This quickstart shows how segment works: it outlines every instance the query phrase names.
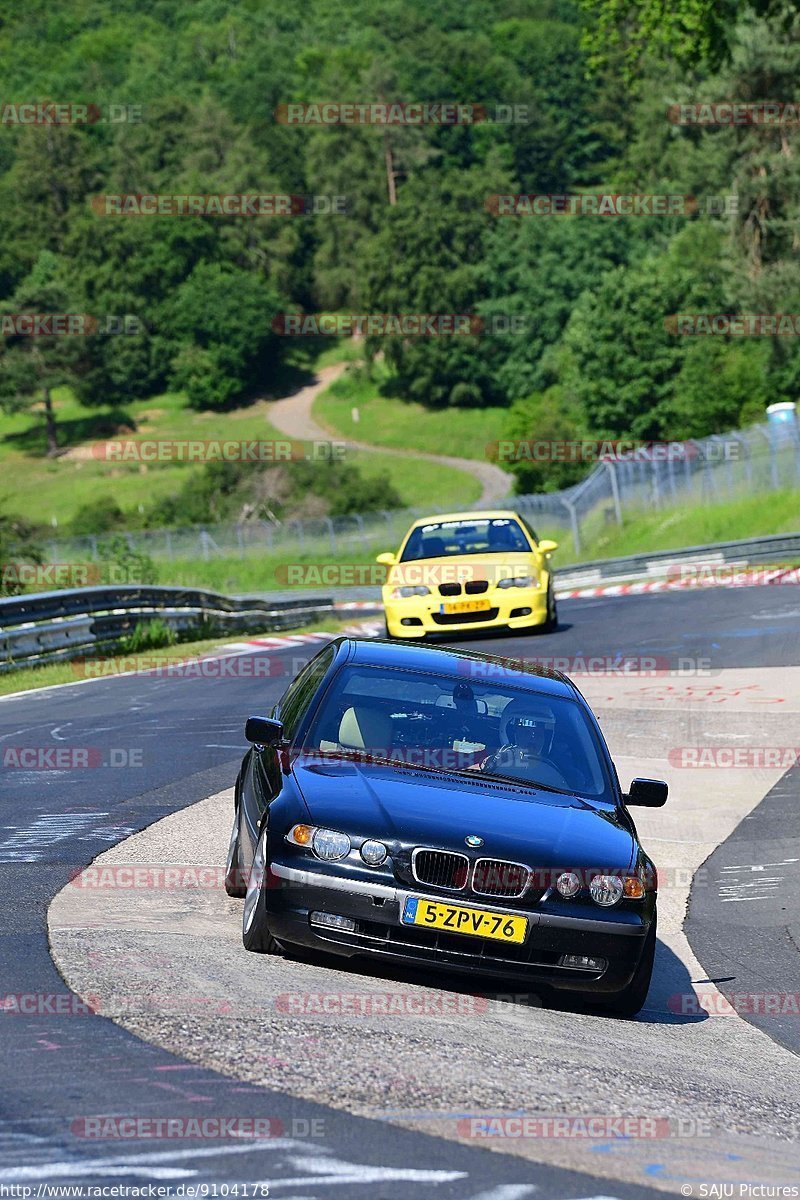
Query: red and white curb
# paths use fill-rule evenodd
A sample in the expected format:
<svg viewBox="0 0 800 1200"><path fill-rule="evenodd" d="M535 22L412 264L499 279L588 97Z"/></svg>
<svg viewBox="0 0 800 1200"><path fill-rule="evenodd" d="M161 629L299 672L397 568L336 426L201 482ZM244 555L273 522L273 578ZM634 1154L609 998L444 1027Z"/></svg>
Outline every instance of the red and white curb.
<svg viewBox="0 0 800 1200"><path fill-rule="evenodd" d="M262 649L282 649L295 645L303 645L318 642L327 642L339 636L377 637L382 629L379 622L364 622L344 627L337 631L321 631L309 633L293 634L289 633L282 635L252 638L241 644L250 648L255 647Z"/></svg>
<svg viewBox="0 0 800 1200"><path fill-rule="evenodd" d="M557 599L590 598L608 596L637 595L655 592L722 587L767 586L769 585L800 584L800 567L743 568L741 564L730 563L705 566L683 565L688 575L683 579L664 579L567 589L555 589ZM372 610L381 610L380 601L352 601L335 604L336 612ZM677 563L671 570L681 569Z"/></svg>
<svg viewBox="0 0 800 1200"><path fill-rule="evenodd" d="M682 579L666 579L575 589L567 591L556 590L557 599L565 599L635 594L692 589L703 590L710 588L722 588L795 584L800 583L800 568L794 567L743 569L732 564L727 567L721 565L710 568L700 568L701 573ZM688 566L686 570L695 570Z"/></svg>

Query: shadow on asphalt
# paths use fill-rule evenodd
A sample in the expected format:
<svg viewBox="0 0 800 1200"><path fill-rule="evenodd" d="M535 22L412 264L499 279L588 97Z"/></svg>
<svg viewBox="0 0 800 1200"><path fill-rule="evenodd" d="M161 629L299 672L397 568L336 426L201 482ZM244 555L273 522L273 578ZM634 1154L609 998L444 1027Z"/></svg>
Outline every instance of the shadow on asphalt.
<svg viewBox="0 0 800 1200"><path fill-rule="evenodd" d="M445 630L441 633L427 635L422 644L435 646L445 644L457 649L463 644L468 645L477 641L491 642L507 640L511 637L528 641L533 645L540 642L544 645L550 638L567 632L574 627L571 623L559 619L557 628L547 631L540 627L534 627L530 630L501 627L494 629L483 628L472 631L459 631L457 636ZM505 653L510 657L516 656ZM487 653L493 652L487 649Z"/></svg>
<svg viewBox="0 0 800 1200"><path fill-rule="evenodd" d="M456 994L479 995L497 1003L516 1008L541 1009L598 1016L611 1020L632 1019L620 1017L576 993L569 993L535 984L526 987L525 981L500 980L487 974L466 975L434 965L424 969L373 959L330 955L305 948L287 949L287 956L318 966L339 971L350 976L359 976L429 988L434 987ZM698 1006L690 975L683 963L664 943L658 940L653 977L645 1006L634 1019L639 1023L680 1025L705 1021L709 1014Z"/></svg>

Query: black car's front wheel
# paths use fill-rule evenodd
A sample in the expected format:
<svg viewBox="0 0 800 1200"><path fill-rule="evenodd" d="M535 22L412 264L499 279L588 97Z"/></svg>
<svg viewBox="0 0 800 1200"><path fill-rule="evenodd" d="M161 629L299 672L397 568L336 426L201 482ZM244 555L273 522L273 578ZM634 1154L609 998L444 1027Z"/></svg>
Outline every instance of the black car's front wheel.
<svg viewBox="0 0 800 1200"><path fill-rule="evenodd" d="M242 940L246 949L255 953L277 954L281 953L281 946L272 936L267 928L264 889L267 867L267 832L264 828L259 837L246 891L243 912Z"/></svg>
<svg viewBox="0 0 800 1200"><path fill-rule="evenodd" d="M246 889L240 862L239 831L239 821L240 815L238 805L235 811L229 844L224 881L225 890L228 896L239 899L245 898Z"/></svg>
<svg viewBox="0 0 800 1200"><path fill-rule="evenodd" d="M644 944L642 955L633 978L626 988L605 1000L602 1006L608 1011L621 1017L634 1017L645 1004L652 977L655 954L657 921L655 911Z"/></svg>

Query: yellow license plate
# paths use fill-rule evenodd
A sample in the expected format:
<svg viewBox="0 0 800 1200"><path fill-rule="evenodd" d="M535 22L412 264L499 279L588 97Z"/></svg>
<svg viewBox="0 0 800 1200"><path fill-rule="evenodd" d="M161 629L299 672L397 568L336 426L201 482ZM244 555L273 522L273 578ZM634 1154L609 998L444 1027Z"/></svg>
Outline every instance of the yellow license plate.
<svg viewBox="0 0 800 1200"><path fill-rule="evenodd" d="M511 916L475 908L411 897L406 897L401 920L404 924L444 930L465 935L485 938L518 944L523 943L527 934L528 918L523 916Z"/></svg>
<svg viewBox="0 0 800 1200"><path fill-rule="evenodd" d="M443 604L441 608L444 613L449 614L464 612L471 612L487 610L491 608L491 602L487 599L482 600L460 601Z"/></svg>

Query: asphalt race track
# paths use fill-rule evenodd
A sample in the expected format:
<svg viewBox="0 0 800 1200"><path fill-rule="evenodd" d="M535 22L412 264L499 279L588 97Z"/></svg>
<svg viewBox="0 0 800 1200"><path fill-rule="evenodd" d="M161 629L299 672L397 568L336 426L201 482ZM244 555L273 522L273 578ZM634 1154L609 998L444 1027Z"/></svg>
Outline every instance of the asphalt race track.
<svg viewBox="0 0 800 1200"><path fill-rule="evenodd" d="M138 861L202 863L227 834L228 798L205 801L230 788L243 750L243 717L269 708L309 650L298 646L237 658L241 664L269 659L268 672L246 669L217 680L142 675L107 679L0 701L0 738L4 751L40 748L42 765L4 770L0 854L3 884L2 991L5 997L0 1042L9 1082L0 1099L0 1184L47 1183L269 1184L270 1196L512 1200L643 1196L733 1180L800 1184L800 1153L790 1140L800 1126L799 1015L712 1015L692 1002L694 991L798 992L797 939L798 822L796 773L773 768L690 770L675 762L682 746L792 746L800 712L800 602L787 586L562 601L560 630L551 637L480 640L473 645L512 656L653 656L674 671L656 678L605 673L578 682L600 716L624 782L634 773L668 777L672 794L666 810L636 816L646 846L666 871L656 975L646 1009L634 1023L485 993L490 1002L484 1022L400 1020L391 1029L320 1020L274 1023L274 1005L259 1006L259 996L297 988L358 991L394 986L460 991L451 979L426 980L246 955L239 942L238 903L218 894L119 896L114 921L70 880L99 855L151 855L166 830L176 854ZM662 1113L674 1132L661 1142L553 1139L500 1144L459 1138L457 1124L478 1114L531 1112L584 1114ZM86 1135L86 1119L100 1114L145 1118L205 1116L259 1120L262 1138L101 1140ZM781 902L721 903L728 868L779 863ZM101 1015L88 1013L56 970L48 941L48 907L60 892L54 913L71 901L73 920L50 925L54 952L68 977ZM178 998L147 1013L112 1010L120 990ZM238 1008L209 1013L179 1002L200 994L232 997ZM682 926L691 877L695 877L687 941ZM382 1101L397 1119L379 1119Z"/></svg>
<svg viewBox="0 0 800 1200"><path fill-rule="evenodd" d="M707 861L702 885L693 889L686 927L690 943L712 978L725 981L721 989L732 997L770 996L771 1012L766 1001L757 1007L746 1000L736 1005L753 1023L796 1054L800 1053L800 838L800 768L794 767L783 776L756 808Z"/></svg>

